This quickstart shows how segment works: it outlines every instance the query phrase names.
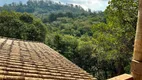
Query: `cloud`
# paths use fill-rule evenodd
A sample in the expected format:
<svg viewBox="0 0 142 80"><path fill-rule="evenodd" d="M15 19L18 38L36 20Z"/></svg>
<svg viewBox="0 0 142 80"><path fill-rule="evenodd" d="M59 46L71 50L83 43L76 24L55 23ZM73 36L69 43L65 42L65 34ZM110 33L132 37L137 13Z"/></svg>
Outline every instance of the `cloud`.
<svg viewBox="0 0 142 80"><path fill-rule="evenodd" d="M98 11L98 10L102 10L103 12L105 10L107 5L108 5L108 2L109 0L56 0L56 1L59 1L64 3L69 3L70 4L71 3L71 4L76 4L76 5L79 5L82 6L86 11L88 8L91 9L92 11ZM55 0L54 0L55 1Z"/></svg>

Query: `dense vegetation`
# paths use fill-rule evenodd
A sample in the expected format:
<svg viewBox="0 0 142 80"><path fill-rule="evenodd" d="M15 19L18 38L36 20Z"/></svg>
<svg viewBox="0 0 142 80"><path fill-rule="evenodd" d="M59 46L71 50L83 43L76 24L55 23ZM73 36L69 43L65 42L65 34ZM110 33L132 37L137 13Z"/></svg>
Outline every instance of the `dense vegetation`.
<svg viewBox="0 0 142 80"><path fill-rule="evenodd" d="M36 18L29 14L25 13L21 14L23 13L10 12L4 11L0 13L0 36L3 36L15 38L26 40L43 41L41 42L45 41L46 33L47 32L46 29L45 25L44 25L40 19L36 19Z"/></svg>
<svg viewBox="0 0 142 80"><path fill-rule="evenodd" d="M18 3L14 3L14 2L11 4L5 4L1 9L0 7L1 12L3 10L13 11L20 12L26 12L36 14L34 15L39 16L41 17L45 15L47 15L51 13L52 13L56 12L54 13L65 12L63 13L70 12L74 12L74 14L82 14L87 13L82 7L78 5L68 4L61 4L60 2L56 3L58 2L54 2L50 0L30 0L26 3L28 4L23 4L22 2Z"/></svg>
<svg viewBox="0 0 142 80"><path fill-rule="evenodd" d="M17 11L17 12L10 12L4 11L0 13L0 36L4 36L18 38L27 40L31 40L40 41L45 43L51 47L59 52L73 62L88 72L92 74L100 80L104 80L111 77L124 73L129 73L132 54L135 31L137 18L138 0L111 0L107 9L103 12L100 11L96 12L92 12L83 10L80 6L73 6L72 4L68 5L64 5L60 3L56 3L48 0L44 1L43 0L37 1L28 0L27 4L18 3L20 4L12 3L14 4L4 5L0 10ZM41 19L41 20L34 17L30 14L32 14L36 16ZM22 12L22 13L17 13L18 12ZM23 13L24 12L29 12L27 13Z"/></svg>

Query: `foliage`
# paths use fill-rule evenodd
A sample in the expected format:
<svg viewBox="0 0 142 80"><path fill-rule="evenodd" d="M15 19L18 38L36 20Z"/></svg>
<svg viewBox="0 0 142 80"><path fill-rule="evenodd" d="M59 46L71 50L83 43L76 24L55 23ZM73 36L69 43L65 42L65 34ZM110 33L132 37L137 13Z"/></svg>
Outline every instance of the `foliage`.
<svg viewBox="0 0 142 80"><path fill-rule="evenodd" d="M89 12L85 11L82 7L78 5L68 4L65 5L60 3L61 2L56 2L49 0L28 0L26 4L20 3L22 2L16 3L13 2L12 4L5 4L1 9L0 7L0 11L4 10L13 11L20 12L24 13L22 12L34 13L34 15L38 15L38 17L42 17L50 14L51 13L58 13L63 12L68 14L65 15L72 17L72 13L70 12L74 12L74 14L80 14L84 13L85 14L89 14Z"/></svg>
<svg viewBox="0 0 142 80"><path fill-rule="evenodd" d="M63 49L59 48L55 48L62 51L60 52L67 57L69 59L75 63L79 66L92 74L100 80L104 80L111 77L122 74L123 73L129 73L132 54L134 37L136 25L137 17L137 8L138 2L136 1L131 0L127 1L125 0L121 0L117 1L113 0L109 2L109 5L106 9L104 14L99 12L93 13L87 16L81 15L78 17L74 18L62 17L58 17L57 19L50 23L51 29L51 31L55 32L56 31L60 34L61 34L62 39L66 37L63 35L69 35L73 36L77 38L77 42L76 44L77 46L73 51L62 46ZM67 52L70 52L75 53L71 56L66 56L66 54L70 55L71 54ZM105 14L105 18L101 17ZM64 41L63 43L61 39L61 44L63 45ZM90 26L93 25L92 27Z"/></svg>
<svg viewBox="0 0 142 80"><path fill-rule="evenodd" d="M25 13L21 14L23 13L11 12L4 11L0 13L0 36L3 36L15 38L27 40L42 41L42 42L45 41L46 32L46 28L44 24L42 22L31 15L27 13Z"/></svg>
<svg viewBox="0 0 142 80"><path fill-rule="evenodd" d="M97 55L100 65L98 65L99 69L98 68L99 73L94 74L97 75L100 80L105 79L114 76L119 75L123 73L129 73L128 71L128 67L130 71L130 65L132 54L134 37L136 25L137 17L137 9L138 1L130 0L111 0L109 3L109 5L105 11L106 19L106 23L102 23L94 24L93 28L93 32L94 32L93 36L96 40L95 41L97 46L95 51ZM103 61L107 67L102 66L104 65L104 64Z"/></svg>

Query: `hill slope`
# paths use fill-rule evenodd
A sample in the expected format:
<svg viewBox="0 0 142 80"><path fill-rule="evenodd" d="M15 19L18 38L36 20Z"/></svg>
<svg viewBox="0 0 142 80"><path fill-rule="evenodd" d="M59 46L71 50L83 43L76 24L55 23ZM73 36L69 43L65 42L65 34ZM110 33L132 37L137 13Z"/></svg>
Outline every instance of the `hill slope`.
<svg viewBox="0 0 142 80"><path fill-rule="evenodd" d="M51 13L55 13L64 12L64 13L68 12L72 12L76 14L88 13L88 12L84 10L81 6L70 4L61 4L59 1L59 3L48 0L30 0L25 4L24 4L20 2L18 3L6 4L2 7L0 7L0 11L4 10L8 10L10 11L12 10L18 12L24 12L33 13L37 15L43 15L47 14L46 15Z"/></svg>

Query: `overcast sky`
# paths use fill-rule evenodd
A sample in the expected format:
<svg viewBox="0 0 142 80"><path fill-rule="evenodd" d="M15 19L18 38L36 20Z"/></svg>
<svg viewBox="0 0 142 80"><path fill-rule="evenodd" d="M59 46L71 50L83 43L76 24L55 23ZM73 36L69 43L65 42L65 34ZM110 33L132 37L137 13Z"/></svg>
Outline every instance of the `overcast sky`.
<svg viewBox="0 0 142 80"><path fill-rule="evenodd" d="M105 10L107 5L108 5L108 1L110 0L51 0L53 1L65 3L71 4L70 3L79 5L83 7L84 9L88 9L89 7L92 11L96 11L100 10L104 11ZM9 3L23 1L21 2L25 3L29 0L0 0L0 6L1 6L6 3L9 4Z"/></svg>

